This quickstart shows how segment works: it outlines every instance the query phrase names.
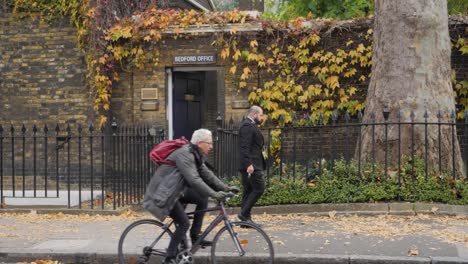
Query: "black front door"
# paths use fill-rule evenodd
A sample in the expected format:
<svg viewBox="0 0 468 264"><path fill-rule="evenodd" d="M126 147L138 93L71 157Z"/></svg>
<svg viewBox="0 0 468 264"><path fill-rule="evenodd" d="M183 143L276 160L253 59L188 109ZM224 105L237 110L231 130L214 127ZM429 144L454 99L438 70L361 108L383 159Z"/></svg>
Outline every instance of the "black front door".
<svg viewBox="0 0 468 264"><path fill-rule="evenodd" d="M190 139L193 132L201 127L202 123L202 104L203 98L204 76L204 72L175 72L174 75L173 100L173 129L174 139L183 136L188 139Z"/></svg>

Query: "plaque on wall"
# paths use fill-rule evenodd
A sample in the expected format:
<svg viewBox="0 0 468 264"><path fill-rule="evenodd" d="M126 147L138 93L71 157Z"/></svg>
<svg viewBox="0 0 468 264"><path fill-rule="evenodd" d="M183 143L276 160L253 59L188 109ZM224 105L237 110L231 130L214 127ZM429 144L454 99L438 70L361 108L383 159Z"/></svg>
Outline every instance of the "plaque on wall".
<svg viewBox="0 0 468 264"><path fill-rule="evenodd" d="M215 64L217 59L216 53L209 53L207 54L196 54L178 55L174 55L173 58L173 64Z"/></svg>
<svg viewBox="0 0 468 264"><path fill-rule="evenodd" d="M236 100L232 101L231 105L232 109L248 109L250 106L250 104L248 100Z"/></svg>
<svg viewBox="0 0 468 264"><path fill-rule="evenodd" d="M142 88L141 91L141 99L144 100L157 100L158 98L158 89L156 88Z"/></svg>
<svg viewBox="0 0 468 264"><path fill-rule="evenodd" d="M140 106L140 109L143 111L158 111L159 109L159 101L148 101L146 102L142 102Z"/></svg>

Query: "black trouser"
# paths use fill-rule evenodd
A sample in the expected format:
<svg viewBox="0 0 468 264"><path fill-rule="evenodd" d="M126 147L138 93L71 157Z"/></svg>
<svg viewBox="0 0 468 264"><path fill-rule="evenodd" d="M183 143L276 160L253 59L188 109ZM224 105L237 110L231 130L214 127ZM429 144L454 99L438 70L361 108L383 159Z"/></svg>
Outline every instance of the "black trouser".
<svg viewBox="0 0 468 264"><path fill-rule="evenodd" d="M251 217L251 210L252 208L263 193L265 188L263 178L263 171L259 171L255 170L249 178L247 171L241 171L243 189L243 193L241 205L241 215L250 219Z"/></svg>
<svg viewBox="0 0 468 264"><path fill-rule="evenodd" d="M176 229L172 236L167 252L167 257L175 257L177 253L177 247L179 244L185 237L186 233L190 226L190 222L188 217L185 211L183 204L187 203L196 204L196 210L203 210L207 208L208 198L201 195L190 188L185 191L183 196L176 203L171 211L169 215L174 221L176 224ZM193 225L190 231L190 235L193 239L198 236L201 230L203 222L204 212L202 212L194 215Z"/></svg>

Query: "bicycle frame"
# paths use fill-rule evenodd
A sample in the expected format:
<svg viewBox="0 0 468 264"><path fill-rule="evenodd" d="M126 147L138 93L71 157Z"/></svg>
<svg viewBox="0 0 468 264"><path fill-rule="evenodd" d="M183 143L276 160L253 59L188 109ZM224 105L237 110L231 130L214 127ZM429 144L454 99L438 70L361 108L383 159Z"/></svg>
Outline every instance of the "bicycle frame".
<svg viewBox="0 0 468 264"><path fill-rule="evenodd" d="M218 211L220 212L216 217L210 224L203 232L200 236L197 241L194 242L190 251L194 255L201 247L202 242L215 227L219 224L224 221L224 224L227 228L230 235L233 240L234 244L235 244L240 256L246 255L242 247L240 242L234 232L232 228L231 223L224 207L224 203L220 202L218 206L213 207L202 210L195 211L187 213L188 216L193 215L197 213L204 212L209 212ZM174 221L172 221L163 227L164 230L168 230L174 223ZM164 233L164 232L152 243L151 248L157 243ZM163 255L162 252L157 252L156 256L157 255Z"/></svg>
<svg viewBox="0 0 468 264"><path fill-rule="evenodd" d="M203 232L198 239L192 246L191 253L194 254L200 249L202 242L208 235L217 225L223 221L229 232L238 251L240 256L243 256L245 253L236 235L235 235L227 215L223 201L218 206L188 213L186 215L192 215L199 212L204 212L221 211L218 215Z"/></svg>

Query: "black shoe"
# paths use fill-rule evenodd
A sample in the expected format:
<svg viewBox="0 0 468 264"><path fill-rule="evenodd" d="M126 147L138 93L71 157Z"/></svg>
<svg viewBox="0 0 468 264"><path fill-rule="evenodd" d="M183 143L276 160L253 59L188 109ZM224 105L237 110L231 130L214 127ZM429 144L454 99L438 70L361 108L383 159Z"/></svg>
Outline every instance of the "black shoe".
<svg viewBox="0 0 468 264"><path fill-rule="evenodd" d="M256 223L249 219L249 220L243 221L241 221L250 224L251 225L247 225L242 225L241 223L240 227L243 228L254 228L251 226L249 226L252 225L254 226L261 227L261 225Z"/></svg>
<svg viewBox="0 0 468 264"><path fill-rule="evenodd" d="M200 244L201 247L203 248L207 247L211 247L213 243L211 242L213 241L203 240L202 240ZM192 245L195 244L195 243L198 239L198 237L191 237L192 243Z"/></svg>
<svg viewBox="0 0 468 264"><path fill-rule="evenodd" d="M248 221L252 219L250 217L246 217L244 216L240 213L237 215L240 220L243 221Z"/></svg>

